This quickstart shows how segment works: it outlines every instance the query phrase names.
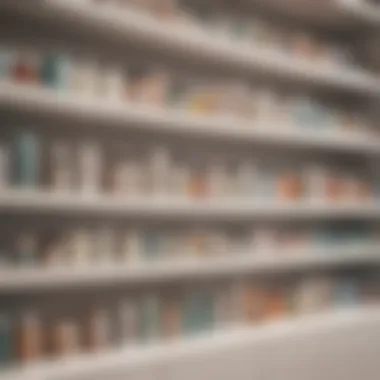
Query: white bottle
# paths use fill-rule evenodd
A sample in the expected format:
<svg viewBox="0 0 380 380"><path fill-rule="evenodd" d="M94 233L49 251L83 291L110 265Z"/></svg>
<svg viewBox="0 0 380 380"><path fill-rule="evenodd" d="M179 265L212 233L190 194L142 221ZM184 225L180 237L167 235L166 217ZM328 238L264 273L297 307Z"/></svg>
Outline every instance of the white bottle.
<svg viewBox="0 0 380 380"><path fill-rule="evenodd" d="M79 229L74 231L70 234L69 243L69 253L72 259L72 264L75 266L82 266L89 265L91 261L93 253L93 238L90 232L84 229Z"/></svg>
<svg viewBox="0 0 380 380"><path fill-rule="evenodd" d="M128 159L123 164L123 188L125 188L125 192L126 196L135 197L141 196L143 191L144 191L142 178L144 173L142 173L143 167L136 159Z"/></svg>
<svg viewBox="0 0 380 380"><path fill-rule="evenodd" d="M314 164L306 167L306 197L312 202L320 202L325 201L326 194L326 190L328 179L328 174L327 170L322 165Z"/></svg>
<svg viewBox="0 0 380 380"><path fill-rule="evenodd" d="M111 227L107 226L97 231L96 236L96 247L95 245L96 253L96 260L99 265L108 265L113 263L116 252L115 251L115 236L114 232Z"/></svg>
<svg viewBox="0 0 380 380"><path fill-rule="evenodd" d="M100 76L101 77L99 65L95 61L91 60L78 60L73 62L72 67L72 71L70 81L70 87L73 91L86 97L91 98L98 96L99 80Z"/></svg>
<svg viewBox="0 0 380 380"><path fill-rule="evenodd" d="M73 168L71 164L72 153L68 145L62 142L52 143L51 155L52 161L51 173L51 177L52 186L54 190L67 190L71 188L73 179L72 177L73 173Z"/></svg>
<svg viewBox="0 0 380 380"><path fill-rule="evenodd" d="M96 193L100 191L101 187L102 163L102 155L99 147L95 142L87 141L80 146L79 151L79 177L80 187L83 192L88 193Z"/></svg>
<svg viewBox="0 0 380 380"><path fill-rule="evenodd" d="M154 195L160 195L160 196L168 194L168 186L170 179L171 169L170 154L169 150L165 147L160 147L154 149L151 155L150 162L151 181L152 185L152 191Z"/></svg>
<svg viewBox="0 0 380 380"><path fill-rule="evenodd" d="M141 257L141 236L139 230L131 229L125 233L123 237L122 244L121 252L124 262L129 263L136 263L140 261Z"/></svg>
<svg viewBox="0 0 380 380"><path fill-rule="evenodd" d="M138 336L139 328L139 316L137 304L131 300L123 300L119 307L120 334L120 338L121 344L126 345L131 345L136 344Z"/></svg>
<svg viewBox="0 0 380 380"><path fill-rule="evenodd" d="M249 161L244 161L238 165L237 172L237 179L239 195L249 198L253 196L255 184L257 179L257 169L253 163Z"/></svg>
<svg viewBox="0 0 380 380"><path fill-rule="evenodd" d="M227 195L228 180L227 175L226 168L224 163L220 161L216 161L210 166L209 170L209 174L208 178L209 182L210 196L218 198L218 197L222 197Z"/></svg>
<svg viewBox="0 0 380 380"><path fill-rule="evenodd" d="M126 80L125 76L123 72L120 68L114 67L105 67L101 72L101 78L99 82L100 89L99 90L99 95L105 99L111 101L121 101L125 98L127 93L126 86Z"/></svg>

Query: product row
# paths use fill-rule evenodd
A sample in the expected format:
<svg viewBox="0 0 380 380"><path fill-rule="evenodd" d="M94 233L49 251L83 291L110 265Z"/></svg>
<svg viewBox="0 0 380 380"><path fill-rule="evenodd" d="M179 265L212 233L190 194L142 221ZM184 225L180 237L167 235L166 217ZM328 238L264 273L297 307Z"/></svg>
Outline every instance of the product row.
<svg viewBox="0 0 380 380"><path fill-rule="evenodd" d="M220 228L144 228L123 228L119 226L107 226L67 228L56 230L47 227L46 231L31 232L31 230L14 235L4 232L1 238L0 268L67 267L74 267L112 265L132 265L144 262L184 261L193 259L216 260L224 258L251 255L260 259L289 257L309 255L344 255L346 251L353 252L356 248L358 255L363 254L362 250L380 247L380 234L368 228L359 226L354 227L306 228L302 227L290 228L258 225L251 229L241 228L224 229Z"/></svg>
<svg viewBox="0 0 380 380"><path fill-rule="evenodd" d="M217 154L202 155L197 152L185 152L178 149L170 149L166 146L144 147L137 144L124 144L119 142L99 143L94 140L66 140L48 141L38 134L28 131L24 131L0 142L0 189L11 186L31 188L43 188L55 191L72 191L101 194L117 197L136 197L156 195L186 197L192 199L204 199L235 198L262 201L318 201L360 203L374 199L377 195L376 182L365 170L326 163L291 161L245 157L232 160Z"/></svg>
<svg viewBox="0 0 380 380"><path fill-rule="evenodd" d="M247 326L301 313L319 312L329 308L379 302L379 284L374 279L362 281L348 277L336 277L323 276L294 281L290 284L266 285L248 282L244 283L200 286L164 292L157 291L142 293L124 298L114 298L106 302L86 300L77 302L75 307L66 307L64 311L52 311L28 310L15 316L5 312L0 314L0 364L4 366L17 363L23 365L53 357L58 358L83 352L96 352L113 348L152 342L189 335L197 334L220 328L236 325Z"/></svg>
<svg viewBox="0 0 380 380"><path fill-rule="evenodd" d="M303 94L270 87L256 86L245 80L231 80L191 76L187 73L181 73L169 68L140 64L126 68L121 64L117 65L107 64L93 58L76 58L52 52L46 53L22 49L8 49L4 47L0 52L0 78L21 84L38 85L90 97L96 97L114 102L140 104L178 110L194 115L211 116L221 116L249 121L258 128L279 130L284 129L311 129L337 132L367 136L377 136L378 132L373 123L358 110L346 105L345 107L331 106L330 102Z"/></svg>
<svg viewBox="0 0 380 380"><path fill-rule="evenodd" d="M120 12L127 10L140 11L157 19L186 30L192 33L199 33L236 42L244 42L253 49L261 48L277 52L285 56L301 58L317 65L342 68L357 66L352 52L345 43L333 42L320 38L307 30L287 25L282 25L277 22L270 21L250 11L238 14L225 7L216 7L204 1L176 0L147 0L143 1L129 0L124 1L114 0L94 0L90 2L95 6L102 6Z"/></svg>

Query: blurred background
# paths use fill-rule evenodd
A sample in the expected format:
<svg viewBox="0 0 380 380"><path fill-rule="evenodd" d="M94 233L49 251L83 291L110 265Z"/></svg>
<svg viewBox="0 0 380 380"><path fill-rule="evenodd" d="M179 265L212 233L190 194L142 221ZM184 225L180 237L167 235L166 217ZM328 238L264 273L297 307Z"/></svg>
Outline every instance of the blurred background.
<svg viewBox="0 0 380 380"><path fill-rule="evenodd" d="M321 379L373 380L380 378L380 266L380 126L380 2L371 0L1 0L0 9L0 380L184 380Z"/></svg>

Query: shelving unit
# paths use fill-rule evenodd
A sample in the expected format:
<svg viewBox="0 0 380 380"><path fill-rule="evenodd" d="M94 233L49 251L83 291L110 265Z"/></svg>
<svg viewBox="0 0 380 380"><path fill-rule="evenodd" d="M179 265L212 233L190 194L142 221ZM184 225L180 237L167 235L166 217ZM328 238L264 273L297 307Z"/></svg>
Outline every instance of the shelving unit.
<svg viewBox="0 0 380 380"><path fill-rule="evenodd" d="M70 359L55 363L49 363L33 366L26 370L18 371L10 371L2 376L2 380L36 380L80 378L85 377L90 373L98 373L118 376L122 373L128 373L128 370L141 367L146 368L156 368L158 376L163 379L172 379L169 374L158 374L160 366L186 358L197 358L242 347L254 346L258 351L263 344L284 344L289 337L309 337L314 340L318 334L323 334L334 332L344 335L347 329L358 328L366 329L368 325L373 326L379 326L380 313L378 309L369 308L360 310L347 310L339 312L299 318L278 322L273 322L256 329L240 329L233 328L226 332L189 339L154 345L150 347L129 348L122 350L99 355L84 356L76 359Z"/></svg>
<svg viewBox="0 0 380 380"><path fill-rule="evenodd" d="M121 12L105 5L93 6L90 1L68 0L17 1L1 1L0 8L19 18L27 18L58 32L71 27L73 35L92 34L103 44L109 42L117 46L140 46L152 53L180 59L210 69L220 67L237 76L248 78L261 77L290 84L295 83L307 91L314 90L373 101L380 98L380 76L360 68L318 64L271 49L265 49L207 33L200 28L164 23L140 12L125 10ZM1 78L0 83L0 114L50 123L48 131L52 134L66 122L67 131L92 135L93 131L127 133L129 137L139 132L148 137L153 133L163 139L181 138L184 142L189 137L212 143L235 144L254 149L284 148L302 153L350 156L372 163L380 157L380 140L377 136L353 131L344 133L332 129L324 131L302 129L285 124L280 130L262 121L228 116L199 116L177 107L162 108L51 89L40 86L22 84ZM294 274L307 276L311 273L359 270L363 268L380 269L380 245L376 240L363 244L335 246L331 248L311 248L300 250L233 252L227 256L214 255L206 258L142 260L137 262L120 264L115 261L103 265L83 266L46 266L27 268L0 267L0 298L25 301L28 296L41 297L59 292L79 292L94 288L144 288L181 283L192 284L269 275L273 278ZM12 186L0 187L0 212L11 219L29 217L39 218L113 220L156 224L179 223L194 225L212 223L241 225L286 223L290 224L363 222L373 226L380 221L380 201L375 195L372 200L341 202L313 199L289 202L263 198L250 199L227 197L198 199L168 194L115 196L76 191L53 191L43 187L22 189ZM194 359L193 366L204 365L208 355L224 355L235 350L254 346L255 350L277 341L286 346L289 338L300 337L300 341L314 339L319 333L334 336L340 342L350 334L346 331L380 325L380 307L363 305L342 310L328 311L314 315L294 316L256 326L221 324L217 330L193 337L178 337L172 342L154 342L150 345L112 349L12 368L0 372L0 380L85 380L94 376L100 380L129 377L140 380L138 369L151 367L143 379L175 380L175 367ZM380 8L361 0L333 0L301 9L294 0L251 0L251 5L261 7L303 20L314 19L313 26L333 32L342 32L380 25ZM267 379L278 380L280 374ZM189 139L189 147L195 144Z"/></svg>
<svg viewBox="0 0 380 380"><path fill-rule="evenodd" d="M221 141L242 142L246 144L256 144L331 151L359 153L365 155L380 154L380 143L369 136L363 136L353 132L351 136L332 131L299 130L286 125L280 130L272 128L257 121L246 121L232 118L195 116L180 110L163 110L139 105L102 101L96 98L77 96L46 89L16 85L11 83L0 83L0 108L9 111L66 120L72 123L73 127L78 128L78 121L90 126L93 125L122 130L132 130L163 133L181 137L196 136L211 140Z"/></svg>
<svg viewBox="0 0 380 380"><path fill-rule="evenodd" d="M12 8L44 20L55 21L58 15L60 27L71 24L74 29L92 31L108 38L117 43L133 41L134 44L145 46L149 49L164 51L170 54L180 54L184 58L208 65L215 65L227 67L238 73L263 74L314 86L346 92L358 93L371 96L379 94L380 80L363 70L343 69L337 67L319 66L300 59L290 58L276 51L250 47L246 44L211 36L201 30L190 28L182 28L177 25L164 25L160 22L136 12L125 10L121 12L105 6L91 7L84 1L61 1L41 1L31 4L15 5L7 4Z"/></svg>

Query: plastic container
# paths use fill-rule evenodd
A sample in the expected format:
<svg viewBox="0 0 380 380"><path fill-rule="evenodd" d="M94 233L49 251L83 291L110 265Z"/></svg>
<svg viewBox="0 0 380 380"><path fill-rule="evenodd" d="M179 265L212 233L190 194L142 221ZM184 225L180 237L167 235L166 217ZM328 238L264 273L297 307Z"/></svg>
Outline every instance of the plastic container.
<svg viewBox="0 0 380 380"><path fill-rule="evenodd" d="M25 49L20 49L15 53L12 74L12 79L16 82L29 85L32 84L34 85L42 83L41 72L41 59L40 55L36 52Z"/></svg>
<svg viewBox="0 0 380 380"><path fill-rule="evenodd" d="M140 322L138 306L134 299L128 299L122 301L119 306L119 310L118 311L119 315L120 331L119 329L120 343L123 345L133 345L137 343L139 336L139 324Z"/></svg>
<svg viewBox="0 0 380 380"><path fill-rule="evenodd" d="M102 182L103 160L99 145L91 141L86 141L79 146L78 157L78 165L79 169L78 176L81 191L88 193L97 193L101 190Z"/></svg>
<svg viewBox="0 0 380 380"><path fill-rule="evenodd" d="M56 191L65 191L73 189L74 179L74 173L73 152L71 148L68 143L63 142L53 142L51 149L51 184L52 188Z"/></svg>
<svg viewBox="0 0 380 380"><path fill-rule="evenodd" d="M41 68L41 73L43 84L48 87L53 88L57 90L64 90L69 88L70 82L71 67L69 59L63 55L53 53L49 53L44 55L42 59Z"/></svg>
<svg viewBox="0 0 380 380"><path fill-rule="evenodd" d="M142 340L146 343L150 343L158 339L161 333L160 328L161 324L160 309L160 302L159 298L157 294L149 294L144 296L143 297L141 303L141 313L140 317L141 319L141 323L140 327Z"/></svg>
<svg viewBox="0 0 380 380"><path fill-rule="evenodd" d="M16 137L15 142L16 168L16 185L23 187L35 187L38 185L40 170L40 142L38 137L34 133L28 132L22 132Z"/></svg>
<svg viewBox="0 0 380 380"><path fill-rule="evenodd" d="M22 315L18 332L19 332L19 358L22 364L28 364L31 362L35 362L41 359L43 353L42 348L42 341L43 337L42 324L39 316L36 312L32 311L33 312L27 312Z"/></svg>

